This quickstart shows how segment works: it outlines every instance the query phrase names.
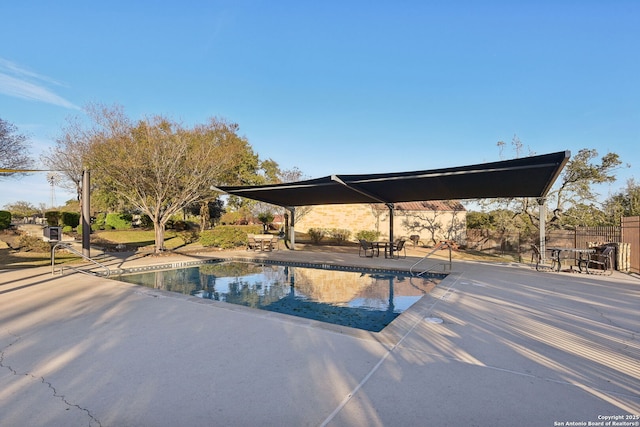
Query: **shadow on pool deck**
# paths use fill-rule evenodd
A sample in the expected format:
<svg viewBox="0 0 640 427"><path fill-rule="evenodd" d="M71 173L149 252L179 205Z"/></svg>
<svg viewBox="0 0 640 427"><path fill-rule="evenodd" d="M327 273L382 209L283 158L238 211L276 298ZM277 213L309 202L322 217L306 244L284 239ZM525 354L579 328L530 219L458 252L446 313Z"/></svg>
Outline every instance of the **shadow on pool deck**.
<svg viewBox="0 0 640 427"><path fill-rule="evenodd" d="M51 277L49 268L0 271L0 426L127 426L293 425L378 426L404 425L551 426L555 423L601 421L607 416L640 414L640 353L638 311L640 304L640 280L621 274L605 277L565 273L539 273L525 265L453 261L452 274L431 293L379 334L326 325L317 322L138 287L107 279L75 274ZM419 258L395 260L361 258L353 253L295 251L282 250L270 253L220 252L226 257L268 258L312 263L407 269ZM120 253L109 265L120 268L151 264L175 263L212 257L212 252L154 258Z"/></svg>

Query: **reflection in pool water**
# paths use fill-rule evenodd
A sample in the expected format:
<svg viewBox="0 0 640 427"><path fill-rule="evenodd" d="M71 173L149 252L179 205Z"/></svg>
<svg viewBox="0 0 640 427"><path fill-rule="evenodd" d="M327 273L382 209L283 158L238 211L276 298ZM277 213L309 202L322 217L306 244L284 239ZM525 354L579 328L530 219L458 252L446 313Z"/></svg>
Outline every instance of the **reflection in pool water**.
<svg viewBox="0 0 640 427"><path fill-rule="evenodd" d="M378 332L404 311L433 289L443 276L420 278L388 273L357 272L294 266L240 262L222 262L170 270L146 272L119 276L118 280L158 289L302 317L345 326Z"/></svg>

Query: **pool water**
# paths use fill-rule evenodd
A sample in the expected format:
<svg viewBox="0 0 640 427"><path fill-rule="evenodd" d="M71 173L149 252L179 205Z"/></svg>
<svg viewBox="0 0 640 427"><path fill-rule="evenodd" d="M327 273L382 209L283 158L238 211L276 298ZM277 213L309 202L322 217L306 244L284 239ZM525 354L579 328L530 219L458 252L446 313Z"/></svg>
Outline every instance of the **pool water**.
<svg viewBox="0 0 640 427"><path fill-rule="evenodd" d="M233 261L203 264L191 267L122 275L114 278L118 280L153 288L270 311L376 332L380 331L437 285L443 277L412 277L398 273L360 272L318 268Z"/></svg>

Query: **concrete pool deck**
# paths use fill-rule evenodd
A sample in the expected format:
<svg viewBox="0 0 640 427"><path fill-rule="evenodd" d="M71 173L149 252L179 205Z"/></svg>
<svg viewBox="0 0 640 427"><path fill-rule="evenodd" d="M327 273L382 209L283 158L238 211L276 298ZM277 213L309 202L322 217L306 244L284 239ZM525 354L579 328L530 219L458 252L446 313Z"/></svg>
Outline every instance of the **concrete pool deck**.
<svg viewBox="0 0 640 427"><path fill-rule="evenodd" d="M49 267L18 270L0 270L0 426L426 426L552 426L613 421L640 425L640 380L640 279L616 272L611 277L570 273L537 272L527 265L454 261L451 274L432 292L380 334L329 326L313 321L157 291L107 279L70 272L53 277ZM419 258L394 260L360 258L357 254L282 250L270 253L220 252L220 256L248 256L314 263L407 269ZM211 257L210 253L155 258L123 255L110 261L112 267L175 263Z"/></svg>

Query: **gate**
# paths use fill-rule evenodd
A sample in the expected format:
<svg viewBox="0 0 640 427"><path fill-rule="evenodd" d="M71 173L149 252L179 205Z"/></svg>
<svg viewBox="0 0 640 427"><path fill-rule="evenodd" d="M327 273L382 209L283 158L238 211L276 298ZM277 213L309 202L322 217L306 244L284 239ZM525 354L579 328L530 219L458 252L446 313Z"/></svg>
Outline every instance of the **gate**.
<svg viewBox="0 0 640 427"><path fill-rule="evenodd" d="M621 223L621 241L628 244L630 249L629 258L629 263L630 271L636 273L640 273L640 216L636 216L632 217L623 217Z"/></svg>

